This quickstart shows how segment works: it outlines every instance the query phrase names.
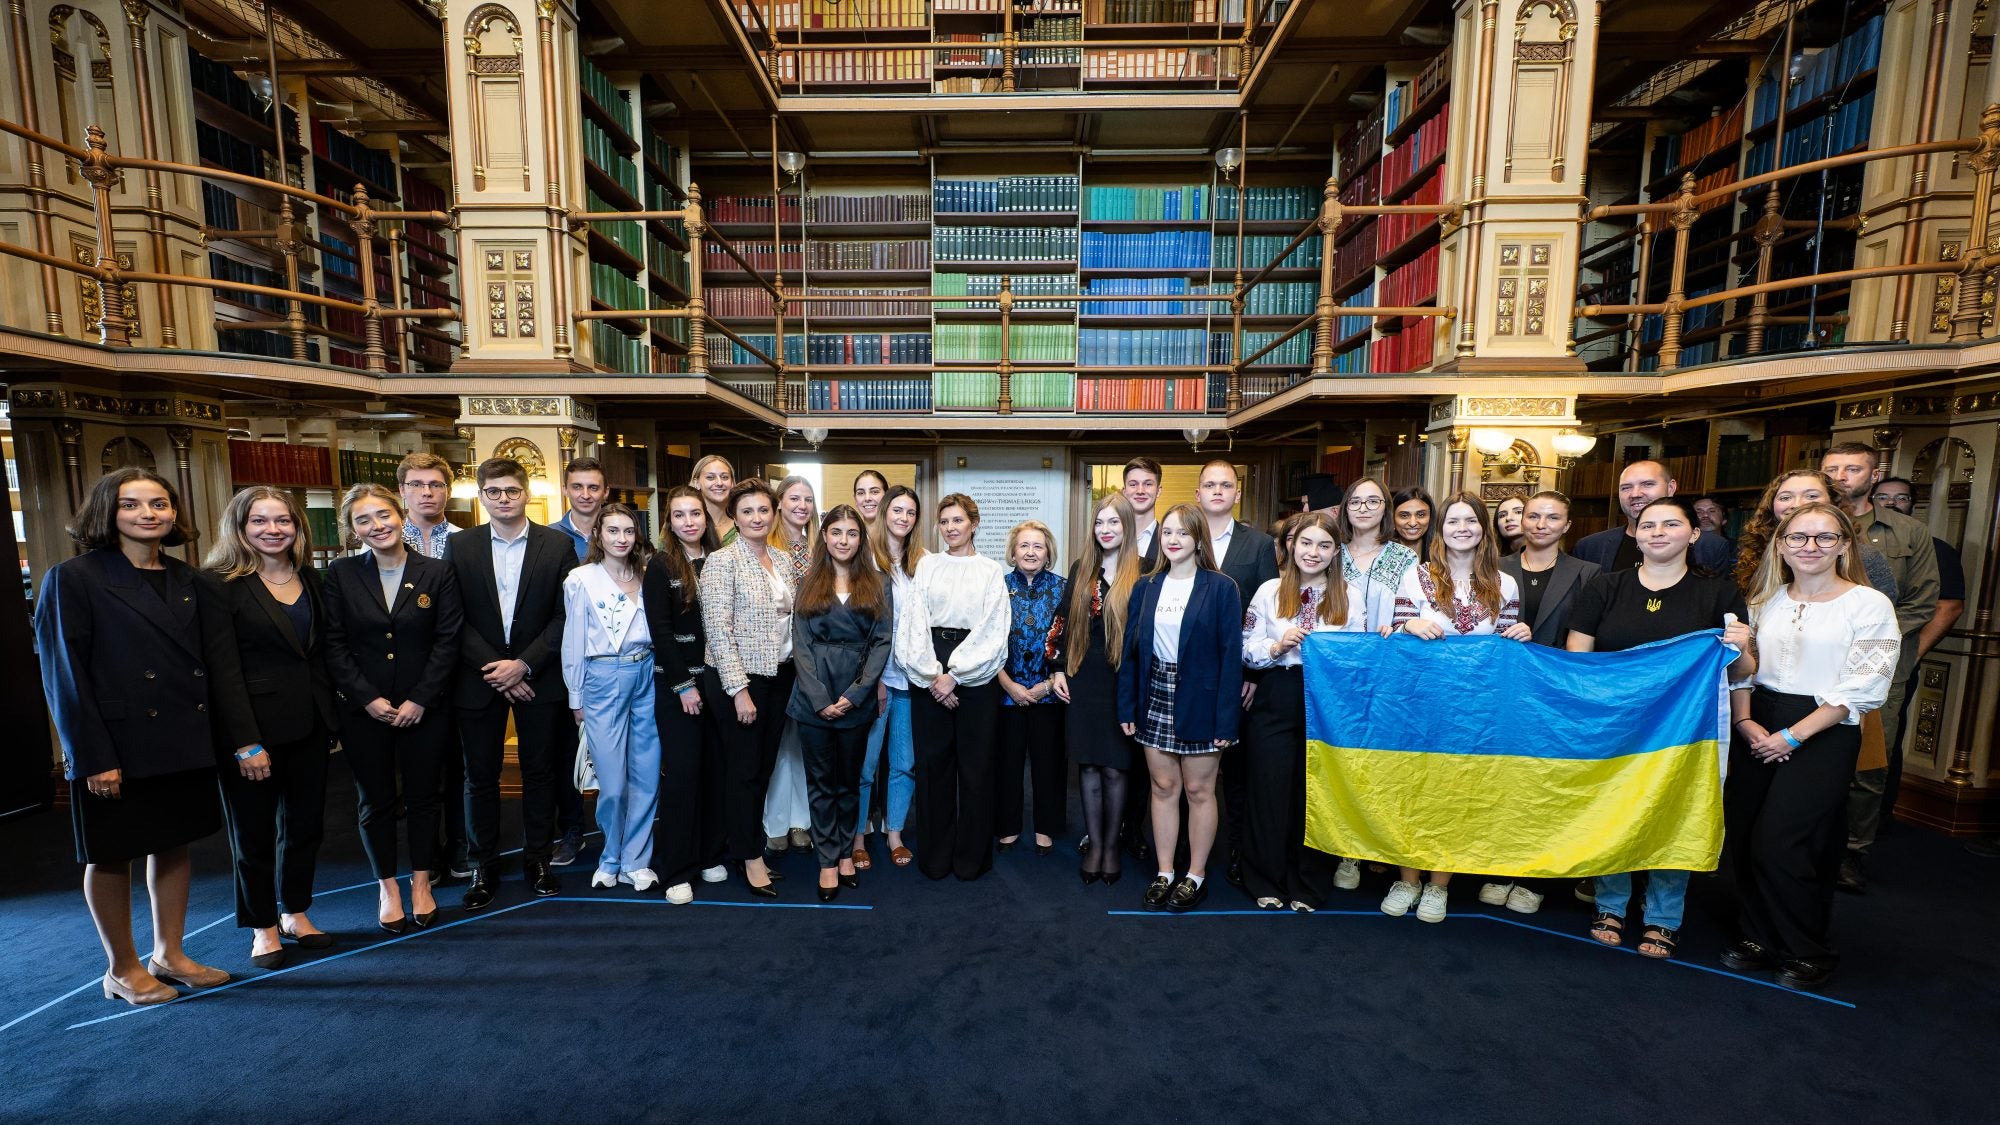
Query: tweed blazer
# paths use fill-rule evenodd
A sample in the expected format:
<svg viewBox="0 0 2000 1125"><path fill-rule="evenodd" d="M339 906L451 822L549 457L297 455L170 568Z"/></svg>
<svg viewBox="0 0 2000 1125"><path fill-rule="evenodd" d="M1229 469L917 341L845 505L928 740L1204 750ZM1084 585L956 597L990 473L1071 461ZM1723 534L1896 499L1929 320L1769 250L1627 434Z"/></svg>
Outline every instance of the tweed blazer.
<svg viewBox="0 0 2000 1125"><path fill-rule="evenodd" d="M701 573L699 602L707 644L708 664L716 669L724 691L732 695L747 685L749 676L774 676L789 637L789 609L793 593L789 555L781 551L770 552L775 571L785 590L783 613L772 597L767 573L740 538L709 554Z"/></svg>

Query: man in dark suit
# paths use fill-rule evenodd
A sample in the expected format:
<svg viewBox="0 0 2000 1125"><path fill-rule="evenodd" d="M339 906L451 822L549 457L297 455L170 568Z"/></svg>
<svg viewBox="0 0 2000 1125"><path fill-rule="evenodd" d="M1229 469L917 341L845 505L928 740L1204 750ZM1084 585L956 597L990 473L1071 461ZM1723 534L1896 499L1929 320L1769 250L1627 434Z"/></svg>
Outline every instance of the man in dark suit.
<svg viewBox="0 0 2000 1125"><path fill-rule="evenodd" d="M1218 458L1203 466L1197 485L1198 505L1207 522L1210 541L1220 570L1235 582L1240 596L1239 605L1247 605L1263 582L1279 577L1275 543L1270 536L1233 516L1240 494L1240 484L1234 464ZM1240 858L1244 809L1248 804L1247 781L1240 745L1225 749L1221 766L1225 832L1229 848L1228 881L1242 887ZM1257 687L1252 677L1246 673L1241 692L1241 706L1247 710Z"/></svg>
<svg viewBox="0 0 2000 1125"><path fill-rule="evenodd" d="M1656 500L1677 494L1678 483L1659 461L1643 460L1627 465L1621 472L1618 485L1618 504L1627 518L1625 526L1608 528L1584 537L1577 543L1573 553L1576 558L1593 563L1606 572L1629 569L1638 566L1641 560L1636 540L1636 529L1639 513ZM1703 534L1697 538L1690 549L1689 558L1695 566L1715 574L1728 574L1735 560L1723 536Z"/></svg>
<svg viewBox="0 0 2000 1125"><path fill-rule="evenodd" d="M1122 482L1123 493L1134 509L1137 526L1131 530L1143 574L1151 571L1157 561L1159 552L1156 509L1163 473L1160 464L1150 457L1138 456L1126 463Z"/></svg>
<svg viewBox="0 0 2000 1125"><path fill-rule="evenodd" d="M470 851L475 869L463 903L467 910L480 910L493 903L500 818L499 784L508 717L515 721L521 779L525 874L536 895L559 894L559 881L550 869L555 801L554 758L562 723L572 722L560 673L560 646L565 623L561 584L577 560L570 540L560 532L533 523L526 518L529 474L516 460L497 458L480 463L475 476L489 523L453 534L448 552L464 605L460 664L454 696L465 766Z"/></svg>

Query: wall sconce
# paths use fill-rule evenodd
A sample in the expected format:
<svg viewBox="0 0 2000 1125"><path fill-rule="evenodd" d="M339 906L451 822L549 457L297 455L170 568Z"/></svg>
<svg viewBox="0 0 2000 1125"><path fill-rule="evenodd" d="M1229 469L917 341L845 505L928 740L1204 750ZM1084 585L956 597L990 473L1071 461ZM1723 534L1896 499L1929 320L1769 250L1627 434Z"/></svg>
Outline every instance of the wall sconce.
<svg viewBox="0 0 2000 1125"><path fill-rule="evenodd" d="M779 152L776 157L779 166L795 183L807 162L806 156L800 152L786 150Z"/></svg>
<svg viewBox="0 0 2000 1125"><path fill-rule="evenodd" d="M534 477L529 480L529 494L535 497L545 499L555 494L555 488L546 478Z"/></svg>
<svg viewBox="0 0 2000 1125"><path fill-rule="evenodd" d="M1534 448L1504 429L1493 427L1474 427L1468 436L1471 447L1482 456L1481 481L1489 481L1496 476L1511 476L1526 470L1529 484L1538 486L1542 470L1565 471L1571 469L1579 458L1588 453L1596 444L1596 437L1571 428L1560 430L1552 438L1551 443L1557 454L1557 463L1553 465L1534 462Z"/></svg>
<svg viewBox="0 0 2000 1125"><path fill-rule="evenodd" d="M469 462L460 466L450 488L450 497L455 500L472 501L478 496L478 489L473 477L473 467Z"/></svg>
<svg viewBox="0 0 2000 1125"><path fill-rule="evenodd" d="M1245 155L1244 150L1238 147L1231 146L1217 150L1214 154L1214 161L1225 175L1231 175L1243 164Z"/></svg>

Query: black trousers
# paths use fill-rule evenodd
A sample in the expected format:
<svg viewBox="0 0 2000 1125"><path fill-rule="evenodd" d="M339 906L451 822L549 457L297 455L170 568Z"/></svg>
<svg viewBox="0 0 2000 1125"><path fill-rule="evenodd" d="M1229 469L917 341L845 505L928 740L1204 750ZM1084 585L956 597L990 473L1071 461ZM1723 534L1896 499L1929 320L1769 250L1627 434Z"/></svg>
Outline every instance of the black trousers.
<svg viewBox="0 0 2000 1125"><path fill-rule="evenodd" d="M1001 704L996 755L996 811L994 837L1017 837L1023 830L1024 793L1022 775L1024 763L1031 770L1033 828L1036 833L1053 837L1066 831L1067 773L1064 714L1062 704L1011 706Z"/></svg>
<svg viewBox="0 0 2000 1125"><path fill-rule="evenodd" d="M1331 891L1338 860L1305 845L1305 702L1301 667L1270 669L1262 678L1252 708L1245 718L1241 746L1245 777L1243 868L1246 889L1253 898L1270 897L1322 907Z"/></svg>
<svg viewBox="0 0 2000 1125"><path fill-rule="evenodd" d="M1829 963L1838 958L1831 941L1831 917L1840 863L1846 847L1846 800L1860 748L1859 727L1840 724L1808 739L1783 763L1767 764L1757 760L1740 739L1732 743L1729 773L1724 796L1725 840L1740 900L1742 936L1787 959ZM1817 707L1812 697L1772 692L1759 687L1752 693L1751 716L1773 732L1801 719Z"/></svg>
<svg viewBox="0 0 2000 1125"><path fill-rule="evenodd" d="M554 755L560 726L575 727L560 685L546 685L537 702L518 704L499 699L480 707L460 710L458 726L465 767L469 854L477 868L494 863L500 850L500 785L507 722L510 712L514 720L522 791L523 855L527 861L547 861L552 851L554 801Z"/></svg>
<svg viewBox="0 0 2000 1125"><path fill-rule="evenodd" d="M931 697L928 684L911 683L911 712L915 749L915 810L917 817L917 866L932 880L955 874L962 880L975 880L991 868L994 809L994 754L1001 694L997 681L975 686L959 685L956 691L959 706L948 709ZM948 657L951 644L937 642L941 662Z"/></svg>
<svg viewBox="0 0 2000 1125"><path fill-rule="evenodd" d="M398 730L358 712L350 712L341 722L341 748L356 781L359 829L374 878L385 879L398 876L395 816L399 774L412 871L434 869L444 757L454 751L452 713L445 707L431 709L415 727Z"/></svg>
<svg viewBox="0 0 2000 1125"><path fill-rule="evenodd" d="M327 774L330 754L328 733L317 727L312 734L296 742L265 746L271 761L271 775L263 781L247 781L233 760L219 769L223 803L232 851L236 893L237 926L245 928L270 928L279 925L279 902L286 913L301 914L310 908L317 853L322 842Z"/></svg>
<svg viewBox="0 0 2000 1125"><path fill-rule="evenodd" d="M575 786L575 757L579 749L580 726L572 720L557 723L551 758L551 766L554 782L554 824L552 840L573 833L581 834L586 828L583 796Z"/></svg>
<svg viewBox="0 0 2000 1125"><path fill-rule="evenodd" d="M854 831L859 819L859 777L866 750L870 723L838 728L795 721L807 784L812 834L818 866L822 869L834 868L853 851Z"/></svg>
<svg viewBox="0 0 2000 1125"><path fill-rule="evenodd" d="M443 861L448 864L468 849L467 820L467 804L465 793L464 759L462 753L447 753L444 758L439 842Z"/></svg>
<svg viewBox="0 0 2000 1125"><path fill-rule="evenodd" d="M734 698L721 694L713 709L726 760L727 784L724 816L730 858L740 862L762 858L766 845L763 824L764 801L780 743L788 719L784 712L792 694L795 672L791 661L779 665L775 675L768 677L749 675L746 691L757 709L755 722L746 725L737 720Z"/></svg>
<svg viewBox="0 0 2000 1125"><path fill-rule="evenodd" d="M726 777L725 758L716 725L718 717L734 720L727 697L723 695L713 669L706 670L698 686L702 696L702 714L686 715L679 695L657 677L656 713L662 750L662 773L658 819L655 827L654 869L667 887L694 880L701 870L723 863L727 855L725 808Z"/></svg>
<svg viewBox="0 0 2000 1125"><path fill-rule="evenodd" d="M1245 747L1239 742L1224 749L1219 769L1219 786L1222 799L1222 836L1227 844L1229 856L1233 858L1241 853L1245 845L1245 816L1250 801ZM1245 681L1257 683L1257 694L1262 695L1265 673L1252 673L1246 669ZM1183 818L1183 842L1186 837L1186 822Z"/></svg>

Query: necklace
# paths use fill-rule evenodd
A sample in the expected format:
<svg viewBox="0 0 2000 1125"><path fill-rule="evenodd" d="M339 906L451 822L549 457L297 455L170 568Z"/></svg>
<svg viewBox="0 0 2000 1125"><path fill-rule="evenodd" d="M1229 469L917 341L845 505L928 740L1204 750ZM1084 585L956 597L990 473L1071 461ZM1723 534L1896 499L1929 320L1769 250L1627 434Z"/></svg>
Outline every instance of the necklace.
<svg viewBox="0 0 2000 1125"><path fill-rule="evenodd" d="M281 581L275 580L264 574L260 571L258 577L268 585L279 587L289 586L298 580L298 576L296 570L289 577Z"/></svg>

